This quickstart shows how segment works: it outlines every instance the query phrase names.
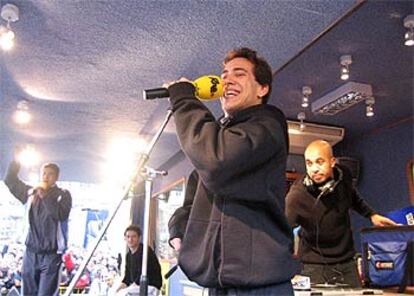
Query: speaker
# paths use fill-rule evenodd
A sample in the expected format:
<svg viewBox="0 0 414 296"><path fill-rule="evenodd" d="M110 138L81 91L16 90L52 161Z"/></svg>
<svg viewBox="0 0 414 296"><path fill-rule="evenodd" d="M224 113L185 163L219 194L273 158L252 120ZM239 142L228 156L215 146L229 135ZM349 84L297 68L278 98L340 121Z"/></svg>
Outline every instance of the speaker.
<svg viewBox="0 0 414 296"><path fill-rule="evenodd" d="M359 160L349 157L337 157L336 160L337 163L345 167L350 171L353 181L354 185L356 185L357 184L359 179L360 167Z"/></svg>

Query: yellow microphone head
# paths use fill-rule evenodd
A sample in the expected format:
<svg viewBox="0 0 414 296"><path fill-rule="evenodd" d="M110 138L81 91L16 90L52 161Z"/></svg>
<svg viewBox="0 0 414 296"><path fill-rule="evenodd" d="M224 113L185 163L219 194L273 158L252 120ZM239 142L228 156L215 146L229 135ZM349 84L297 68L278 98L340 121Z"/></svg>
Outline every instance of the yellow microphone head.
<svg viewBox="0 0 414 296"><path fill-rule="evenodd" d="M197 78L193 83L196 89L195 94L199 99L204 100L211 100L220 98L223 94L223 82L221 78L221 77L214 75L207 75Z"/></svg>
<svg viewBox="0 0 414 296"><path fill-rule="evenodd" d="M44 190L45 191L47 191L49 186L48 187L48 183L44 181L40 181L37 187L38 188L40 188Z"/></svg>

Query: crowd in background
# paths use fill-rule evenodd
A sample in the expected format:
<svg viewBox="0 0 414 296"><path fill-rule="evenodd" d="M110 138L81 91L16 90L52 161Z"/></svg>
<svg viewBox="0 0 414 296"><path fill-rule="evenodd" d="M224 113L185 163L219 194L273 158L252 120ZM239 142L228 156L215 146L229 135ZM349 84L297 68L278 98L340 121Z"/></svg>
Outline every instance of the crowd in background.
<svg viewBox="0 0 414 296"><path fill-rule="evenodd" d="M0 291L6 291L14 287L20 292L22 280L21 279L22 264L24 248L24 244L8 243L4 243L0 245Z"/></svg>
<svg viewBox="0 0 414 296"><path fill-rule="evenodd" d="M107 295L109 290L113 287L117 279L120 279L120 274L121 260L119 255L110 254L101 250L97 250L92 257L78 282L75 287L76 291L90 293L93 295ZM20 292L22 283L21 278L22 264L22 260L25 247L23 243L5 242L0 242L0 291L7 291L14 287ZM63 266L61 277L61 291L63 292L68 285L87 255L86 249L75 247L70 247L66 253L62 256Z"/></svg>

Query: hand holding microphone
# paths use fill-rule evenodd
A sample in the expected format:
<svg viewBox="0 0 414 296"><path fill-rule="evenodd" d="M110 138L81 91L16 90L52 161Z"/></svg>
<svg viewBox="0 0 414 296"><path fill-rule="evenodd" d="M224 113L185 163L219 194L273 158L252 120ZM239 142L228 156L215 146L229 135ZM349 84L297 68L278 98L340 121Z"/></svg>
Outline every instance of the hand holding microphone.
<svg viewBox="0 0 414 296"><path fill-rule="evenodd" d="M173 247L176 252L180 251L181 247L181 239L176 237L177 238L174 238L169 242L172 247ZM164 276L164 278L167 279L177 270L178 266L178 264L175 264Z"/></svg>
<svg viewBox="0 0 414 296"><path fill-rule="evenodd" d="M38 185L33 188L33 192L32 193L34 197L34 198L35 203L38 199L43 199L45 196L49 186L48 187L48 183L44 181L40 181Z"/></svg>
<svg viewBox="0 0 414 296"><path fill-rule="evenodd" d="M45 193L49 188L49 186L47 182L43 181L42 181L36 186L35 191L40 193L42 198L43 198Z"/></svg>
<svg viewBox="0 0 414 296"><path fill-rule="evenodd" d="M193 84L196 88L195 93L196 97L202 100L211 100L220 98L223 94L223 83L222 79L218 76L214 75L205 75L207 76L202 76L192 82L182 77L179 81L187 81ZM169 97L169 93L166 87L161 88L149 89L143 91L143 97L145 100L149 100Z"/></svg>
<svg viewBox="0 0 414 296"><path fill-rule="evenodd" d="M40 190L47 191L49 188L49 184L45 181L41 181L37 186L37 188L42 189Z"/></svg>

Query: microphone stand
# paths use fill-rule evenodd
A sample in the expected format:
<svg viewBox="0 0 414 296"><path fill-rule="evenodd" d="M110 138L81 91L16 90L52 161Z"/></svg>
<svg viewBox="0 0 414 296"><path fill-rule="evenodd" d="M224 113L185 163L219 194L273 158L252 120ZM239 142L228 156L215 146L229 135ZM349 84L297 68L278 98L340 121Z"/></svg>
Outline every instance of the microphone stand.
<svg viewBox="0 0 414 296"><path fill-rule="evenodd" d="M124 200L128 199L129 193L135 184L138 177L138 175L144 175L145 183L145 192L143 241L143 253L142 268L140 282L140 296L147 296L147 288L148 284L147 277L147 268L149 221L150 200L151 196L152 182L153 178L157 175L166 175L167 171L158 171L145 167L145 166L154 147L161 135L173 113L172 109L168 109L164 120L159 129L147 147L146 151L141 154L135 171L129 185L125 189L122 196L117 205L114 211L104 226L101 230L98 238L93 246L89 251L70 283L63 296L70 296L75 286L82 274L93 255L96 249L113 220Z"/></svg>
<svg viewBox="0 0 414 296"><path fill-rule="evenodd" d="M147 296L148 294L148 279L147 275L148 255L148 247L149 227L150 205L152 193L152 182L154 178L158 175L164 176L167 175L167 171L157 171L147 167L145 167L144 177L145 181L145 202L143 236L143 255L141 272L140 281L140 295Z"/></svg>

